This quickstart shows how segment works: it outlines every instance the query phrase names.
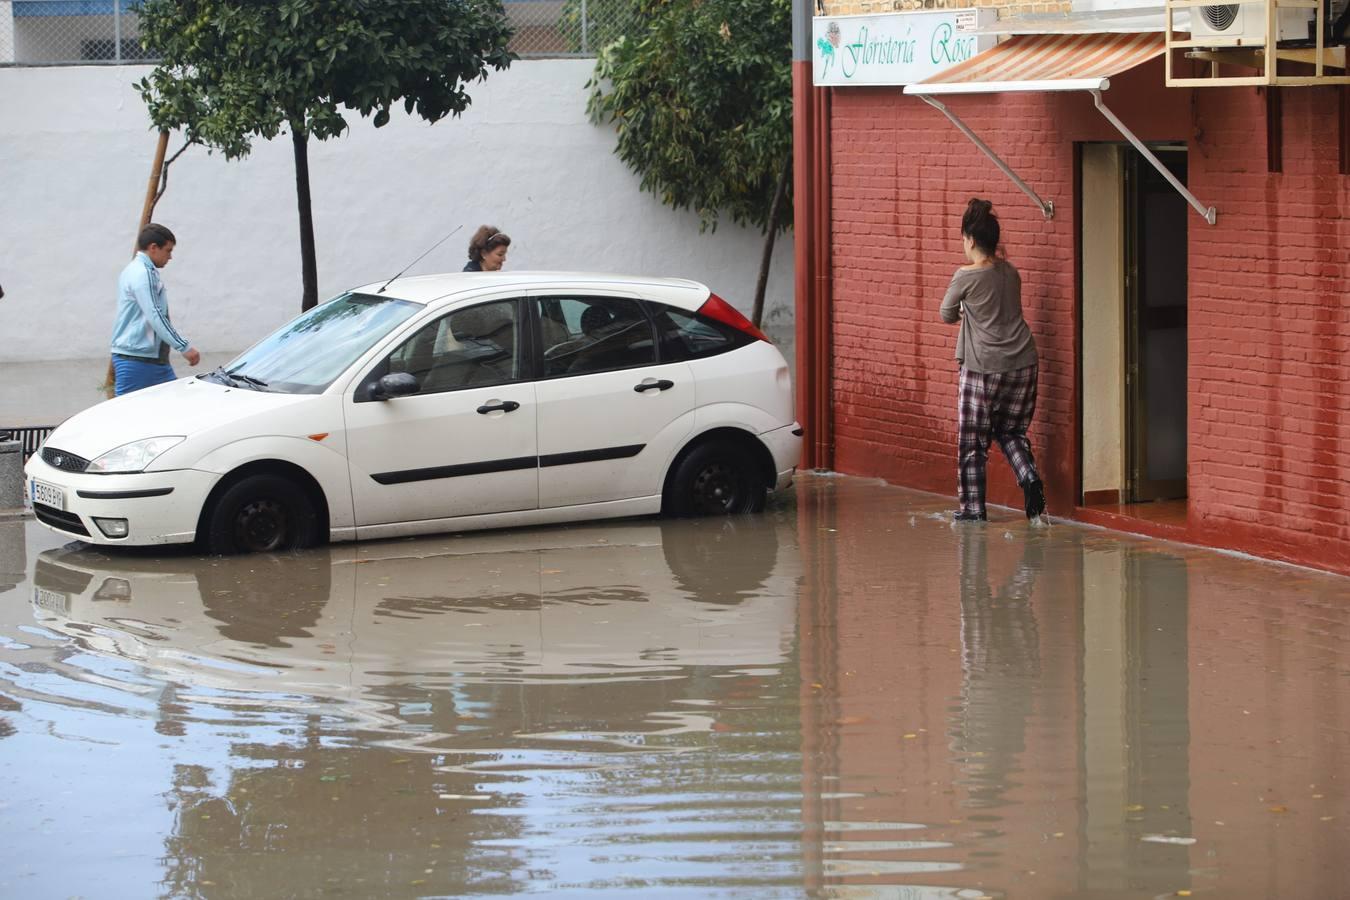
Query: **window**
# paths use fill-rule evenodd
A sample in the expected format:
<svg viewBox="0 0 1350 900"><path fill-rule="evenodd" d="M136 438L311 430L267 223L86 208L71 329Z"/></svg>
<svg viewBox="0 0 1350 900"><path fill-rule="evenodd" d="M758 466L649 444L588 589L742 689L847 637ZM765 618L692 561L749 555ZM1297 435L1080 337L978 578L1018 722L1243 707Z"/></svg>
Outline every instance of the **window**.
<svg viewBox="0 0 1350 900"><path fill-rule="evenodd" d="M649 303L660 339L662 361L680 361L712 356L743 346L753 340L749 335L703 316L663 304Z"/></svg>
<svg viewBox="0 0 1350 900"><path fill-rule="evenodd" d="M421 394L436 393L470 387L495 385L521 380L521 363L518 348L517 300L488 303L455 311L423 327L394 351L388 359L387 373L408 373L418 379Z"/></svg>
<svg viewBox="0 0 1350 900"><path fill-rule="evenodd" d="M615 370L656 363L656 354L652 326L638 301L624 298L592 297L552 297L539 300L541 331L545 378Z"/></svg>

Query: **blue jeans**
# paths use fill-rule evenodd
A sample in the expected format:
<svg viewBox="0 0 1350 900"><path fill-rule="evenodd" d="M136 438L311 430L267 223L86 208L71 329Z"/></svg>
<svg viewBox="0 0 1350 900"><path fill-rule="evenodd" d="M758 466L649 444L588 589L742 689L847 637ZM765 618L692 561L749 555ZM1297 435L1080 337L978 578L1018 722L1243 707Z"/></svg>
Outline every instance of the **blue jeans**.
<svg viewBox="0 0 1350 900"><path fill-rule="evenodd" d="M115 379L115 396L120 396L141 389L176 380L176 375L171 365L152 359L143 359L114 355L113 360Z"/></svg>

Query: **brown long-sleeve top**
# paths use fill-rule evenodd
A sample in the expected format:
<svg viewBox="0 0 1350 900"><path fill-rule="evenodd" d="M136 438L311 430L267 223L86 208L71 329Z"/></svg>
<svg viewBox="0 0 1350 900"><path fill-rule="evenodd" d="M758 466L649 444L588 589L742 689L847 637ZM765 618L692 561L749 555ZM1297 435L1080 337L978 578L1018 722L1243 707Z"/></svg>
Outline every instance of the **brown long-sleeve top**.
<svg viewBox="0 0 1350 900"><path fill-rule="evenodd" d="M1001 373L1036 364L1038 358L1034 339L1023 317L1020 298L1021 280L1016 268L1006 260L999 260L988 266L964 267L957 270L941 303L940 314L945 323L961 322L955 357L968 370L981 373Z"/></svg>

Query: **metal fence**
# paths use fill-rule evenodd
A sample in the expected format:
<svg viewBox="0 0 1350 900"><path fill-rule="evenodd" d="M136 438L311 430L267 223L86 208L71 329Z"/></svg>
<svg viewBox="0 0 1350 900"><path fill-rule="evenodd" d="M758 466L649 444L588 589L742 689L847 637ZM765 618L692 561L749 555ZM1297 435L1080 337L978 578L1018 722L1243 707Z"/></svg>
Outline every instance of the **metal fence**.
<svg viewBox="0 0 1350 900"><path fill-rule="evenodd" d="M40 448L41 444L56 426L40 426L6 427L0 426L0 441L20 441L22 448L22 455L24 462Z"/></svg>
<svg viewBox="0 0 1350 900"><path fill-rule="evenodd" d="M0 0L0 66L28 66L149 63L155 60L153 52L141 47L136 8L138 0ZM510 48L522 57L594 56L597 49L613 38L632 9L632 0L503 0L507 16L515 32Z"/></svg>

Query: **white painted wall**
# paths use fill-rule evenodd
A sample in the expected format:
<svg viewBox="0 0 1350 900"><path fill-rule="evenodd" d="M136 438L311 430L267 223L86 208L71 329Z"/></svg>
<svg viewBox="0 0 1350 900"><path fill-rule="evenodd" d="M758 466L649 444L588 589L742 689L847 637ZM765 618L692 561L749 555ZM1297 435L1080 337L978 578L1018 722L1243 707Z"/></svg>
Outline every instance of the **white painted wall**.
<svg viewBox="0 0 1350 900"><path fill-rule="evenodd" d="M530 60L472 86L473 107L460 118L429 125L402 115L380 130L353 114L346 137L309 145L321 299L353 286L392 276L457 225L461 231L412 269L410 274L459 270L472 231L481 223L495 224L513 237L508 269L582 269L700 279L748 314L762 246L760 234L724 223L715 233L699 234L696 216L663 208L613 154L614 132L588 123L584 107L592 60ZM118 272L130 256L156 142L134 84L148 67L0 68L0 286L0 363L96 357L107 353ZM238 351L299 312L301 283L293 166L289 136L282 136L235 163L193 147L171 167L169 186L154 215L179 237L174 260L164 271L175 325L202 351ZM792 360L792 243L789 235L779 238L766 306L766 329Z"/></svg>

